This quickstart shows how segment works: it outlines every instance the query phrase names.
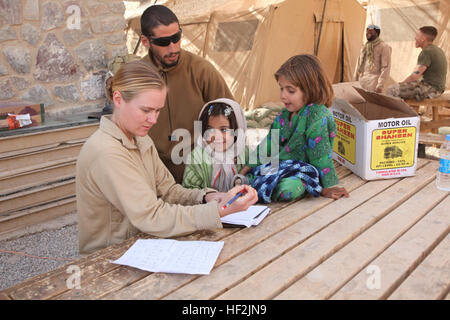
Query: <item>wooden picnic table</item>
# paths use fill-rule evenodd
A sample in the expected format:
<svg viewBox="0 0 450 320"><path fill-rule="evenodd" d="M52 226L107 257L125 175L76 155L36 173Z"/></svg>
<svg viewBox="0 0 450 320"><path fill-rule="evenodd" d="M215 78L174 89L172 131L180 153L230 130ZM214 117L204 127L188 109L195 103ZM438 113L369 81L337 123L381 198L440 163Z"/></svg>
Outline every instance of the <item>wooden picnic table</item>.
<svg viewBox="0 0 450 320"><path fill-rule="evenodd" d="M210 275L199 275L152 273L109 262L118 258L139 238L152 238L142 234L121 243L93 253L78 260L9 288L0 293L0 298L7 299L179 299L183 300L202 299L438 299L450 299L450 193L438 190L435 185L438 161L419 159L416 175L411 177L372 181L364 181L344 167L337 165L341 186L345 186L350 193L350 198L343 198L336 201L324 197L316 198L308 197L292 203L271 203L271 213L258 226L249 228L229 228L201 231L177 240L192 240L224 241L224 246ZM68 289L67 281L72 274L67 269L71 264L81 269L80 289Z"/></svg>

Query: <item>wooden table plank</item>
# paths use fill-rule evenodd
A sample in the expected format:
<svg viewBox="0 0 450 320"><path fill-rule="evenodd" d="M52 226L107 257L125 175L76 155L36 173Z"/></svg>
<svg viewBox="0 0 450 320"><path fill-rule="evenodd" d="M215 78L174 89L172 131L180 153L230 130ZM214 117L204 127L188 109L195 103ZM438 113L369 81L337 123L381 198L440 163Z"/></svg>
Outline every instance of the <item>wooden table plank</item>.
<svg viewBox="0 0 450 320"><path fill-rule="evenodd" d="M192 275L181 275L156 273L150 275L139 281L117 292L104 296L105 299L158 299L168 294L179 287L199 277ZM268 225L282 220L276 217L272 217L275 213L279 214L279 210L290 206L293 203L279 202L270 205L272 211L270 213L257 228L243 229L229 237L225 239L225 243L235 238L242 239L242 235L247 235L241 245L233 248L235 250L226 250L230 246L225 245L216 263L216 267L243 251L244 251L261 241L261 237L265 238L276 232L280 229L273 225L264 229L263 225ZM364 183L359 177L352 175L350 170L337 164L337 170L341 185L351 190ZM305 212L298 212L301 216L292 213L287 215L292 221L285 221L283 228L286 228L286 223L291 224L300 219L308 212L312 212L315 208L305 204ZM324 201L323 206L333 200L323 198ZM260 233L258 237L254 235ZM302 202L307 199L303 199Z"/></svg>
<svg viewBox="0 0 450 320"><path fill-rule="evenodd" d="M15 299L40 299L50 299L63 294L68 291L66 282L70 275L66 271L68 266L74 264L79 267L82 273L81 283L81 287L88 286L91 282L105 274L108 274L121 266L108 262L119 258L138 238L155 238L145 234L140 234L123 242L95 252L85 257L71 263L35 277L10 288L7 288L4 292L9 294ZM205 240L211 239L211 234L215 235L215 231L206 230L198 231L198 235L194 234L184 238L189 239L194 239L191 237L199 237ZM228 234L237 230L235 229L224 229ZM125 285L128 279L124 279ZM76 289L72 289L75 295Z"/></svg>
<svg viewBox="0 0 450 320"><path fill-rule="evenodd" d="M132 244L137 238L133 237L123 243L111 246L104 250L100 250L90 255L46 273L40 275L5 290L4 292L10 295L13 299L28 300L41 300L51 298L68 290L66 281L71 276L66 272L68 265L75 265L79 267L82 273L82 283L91 281L100 274L109 272L115 265L109 263L109 259L119 258Z"/></svg>
<svg viewBox="0 0 450 320"><path fill-rule="evenodd" d="M389 298L398 300L403 299L423 300L428 299L438 300L444 298L450 288L450 233L446 237L412 273L393 293Z"/></svg>
<svg viewBox="0 0 450 320"><path fill-rule="evenodd" d="M416 194L357 238L310 272L304 277L282 292L276 299L327 299L364 268L374 259L395 241L412 226L424 216L435 206L447 196L447 193L436 189L435 182L433 181L420 192Z"/></svg>
<svg viewBox="0 0 450 320"><path fill-rule="evenodd" d="M333 200L325 198L313 198L309 197L297 202L303 210L291 210L291 206L274 213L266 218L255 228L245 228L225 239L225 245L216 263L216 267L231 259L231 258L253 246L269 236L287 227L315 210L322 208ZM134 284L118 292L104 297L107 299L157 299L163 297L175 290L179 287L200 277L199 276L189 275L163 274L153 274ZM346 179L342 179L343 185L348 180L350 189L353 186L358 186L364 182L358 177L351 175ZM230 247L227 242L236 238L242 240L239 245ZM283 215L286 219L280 219Z"/></svg>
<svg viewBox="0 0 450 320"><path fill-rule="evenodd" d="M56 275L60 274L62 269L70 265L72 263L68 263L67 265L59 267L59 268L51 270L45 273L40 274L33 277L20 283L8 288L0 292L6 293L10 293L22 289L27 288L31 288L36 283L46 278ZM93 260L104 253L100 250L88 255L83 257L77 260L73 260L76 261L78 266L85 264L89 260Z"/></svg>
<svg viewBox="0 0 450 320"><path fill-rule="evenodd" d="M331 299L386 299L423 260L434 248L450 232L450 216L447 211L450 206L450 196L447 196L443 201L430 212L398 240L386 250L381 255L371 262L371 265L379 268L380 274L379 288L369 289L367 283L369 276L365 270L361 272L337 292Z"/></svg>
<svg viewBox="0 0 450 320"><path fill-rule="evenodd" d="M66 300L71 299L99 299L108 294L117 291L134 283L139 280L152 274L153 273L126 266L111 264L114 268L110 271L99 276L87 282L83 282L80 289L72 289L56 297L56 299ZM191 241L195 240L212 241L218 241L231 234L239 230L235 228L226 229L204 230L187 236L175 238L178 240L187 240ZM160 278L163 274L159 274L155 277Z"/></svg>
<svg viewBox="0 0 450 320"><path fill-rule="evenodd" d="M433 179L435 172L435 166L428 165L417 171L416 176L399 181L395 179L384 181L373 181L363 186L374 189L378 183L397 182L389 188L383 187L384 191L357 207L352 207L350 212L305 241L297 245L289 251L243 281L223 294L217 299L271 299L344 246L387 214ZM307 226L299 222L295 227L286 229L293 233L302 234ZM323 213L317 213L310 218L320 219ZM215 286L222 286L220 282L214 281ZM343 203L351 199L342 199ZM326 210L335 209L328 206ZM355 197L360 198L364 196L360 195ZM182 292L187 294L186 289ZM269 239L266 245L270 243ZM222 277L227 279L226 275Z"/></svg>
<svg viewBox="0 0 450 320"><path fill-rule="evenodd" d="M350 198L337 200L326 207L280 232L249 250L215 269L208 277L202 277L169 295L165 298L172 299L208 299L215 298L230 288L238 284L251 275L268 264L307 239L332 222L384 189L388 186L396 183L398 179L372 182L372 186L365 185L357 189L352 193ZM232 289L226 293L223 298L230 299L238 299L242 297L249 299L259 298L258 293L252 291L265 290L260 287L268 285L267 279L262 279L255 290L247 290L239 285L239 290ZM297 211L303 211L299 204L308 205L312 204L299 202L289 208L291 214ZM276 282L281 281L282 275L274 275ZM247 292L241 295L239 291L243 290ZM227 295L232 290L234 295ZM312 199L319 202L323 199Z"/></svg>
<svg viewBox="0 0 450 320"><path fill-rule="evenodd" d="M0 293L0 300L11 300L11 298L7 295L3 293Z"/></svg>

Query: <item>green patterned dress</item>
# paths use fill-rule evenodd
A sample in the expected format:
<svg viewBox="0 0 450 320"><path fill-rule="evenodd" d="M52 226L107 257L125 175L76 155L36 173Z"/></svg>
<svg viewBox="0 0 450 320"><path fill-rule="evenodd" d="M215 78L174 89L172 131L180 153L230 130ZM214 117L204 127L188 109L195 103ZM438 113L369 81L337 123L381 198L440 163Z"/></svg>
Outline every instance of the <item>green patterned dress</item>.
<svg viewBox="0 0 450 320"><path fill-rule="evenodd" d="M339 183L332 159L332 153L334 138L336 135L336 125L333 116L327 107L323 105L310 104L305 106L296 114L291 117L291 112L284 108L277 116L275 120L272 124L268 134L255 150L250 157L249 167L255 167L263 163L264 155L271 156L271 142L273 133L272 129L278 129L279 156L279 160L299 160L310 164L317 168L319 172L321 184L323 188L328 188ZM303 196L305 192L304 185L302 181L296 178L286 178L281 180L274 192L272 198L276 201L282 200L289 201ZM264 152L264 147L267 147L267 153Z"/></svg>

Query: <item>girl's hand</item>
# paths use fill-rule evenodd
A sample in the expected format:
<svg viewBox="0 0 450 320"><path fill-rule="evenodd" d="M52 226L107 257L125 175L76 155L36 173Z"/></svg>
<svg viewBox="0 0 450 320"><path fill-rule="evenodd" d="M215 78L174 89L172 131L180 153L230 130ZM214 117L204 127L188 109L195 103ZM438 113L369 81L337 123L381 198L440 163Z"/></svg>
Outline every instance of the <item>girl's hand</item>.
<svg viewBox="0 0 450 320"><path fill-rule="evenodd" d="M349 194L345 188L337 187L332 187L330 188L323 188L321 194L321 195L325 197L334 199L336 200L344 196L347 198L349 197Z"/></svg>
<svg viewBox="0 0 450 320"><path fill-rule="evenodd" d="M244 166L239 173L240 174L245 176L250 170L250 167L246 166Z"/></svg>

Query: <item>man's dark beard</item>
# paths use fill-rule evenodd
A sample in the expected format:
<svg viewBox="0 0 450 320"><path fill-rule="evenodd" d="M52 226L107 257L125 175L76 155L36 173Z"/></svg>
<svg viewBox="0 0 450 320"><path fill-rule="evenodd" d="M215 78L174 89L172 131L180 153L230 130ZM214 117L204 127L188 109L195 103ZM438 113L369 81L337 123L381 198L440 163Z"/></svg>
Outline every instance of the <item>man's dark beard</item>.
<svg viewBox="0 0 450 320"><path fill-rule="evenodd" d="M371 41L373 41L377 39L378 37L378 35L372 35L371 37L366 40Z"/></svg>
<svg viewBox="0 0 450 320"><path fill-rule="evenodd" d="M175 62L170 64L166 64L165 62L152 52L151 48L149 48L149 55L154 61L155 62L159 63L163 68L169 68L174 66L178 64L180 57L179 55L178 58ZM155 61L156 60L158 61Z"/></svg>

